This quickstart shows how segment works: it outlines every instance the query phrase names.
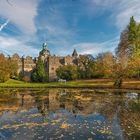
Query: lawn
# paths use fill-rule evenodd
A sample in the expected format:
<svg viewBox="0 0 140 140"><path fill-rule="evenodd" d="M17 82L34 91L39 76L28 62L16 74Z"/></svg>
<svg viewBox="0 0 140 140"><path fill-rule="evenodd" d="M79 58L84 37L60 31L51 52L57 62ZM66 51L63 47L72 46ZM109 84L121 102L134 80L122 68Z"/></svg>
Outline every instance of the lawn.
<svg viewBox="0 0 140 140"><path fill-rule="evenodd" d="M97 79L87 80L83 80L69 81L65 83L52 82L48 83L25 83L25 82L11 79L9 80L8 81L4 83L0 83L0 87L3 88L9 88L7 87L12 88L61 88L65 87L66 88L113 88L113 80L107 79ZM140 81L136 80L125 80L123 83L123 88L132 89L140 89Z"/></svg>

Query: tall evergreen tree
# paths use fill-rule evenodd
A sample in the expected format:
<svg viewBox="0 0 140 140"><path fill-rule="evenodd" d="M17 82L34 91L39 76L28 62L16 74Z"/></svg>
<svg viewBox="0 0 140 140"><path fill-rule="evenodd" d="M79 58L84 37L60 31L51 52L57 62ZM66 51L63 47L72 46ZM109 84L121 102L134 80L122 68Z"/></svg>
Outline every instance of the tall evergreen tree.
<svg viewBox="0 0 140 140"><path fill-rule="evenodd" d="M40 58L38 61L35 69L32 73L31 78L33 82L47 82L48 80L48 74L46 73L44 64L42 60Z"/></svg>
<svg viewBox="0 0 140 140"><path fill-rule="evenodd" d="M133 16L130 19L130 21L127 27L122 33L120 38L120 42L116 50L117 58L117 65L122 66L118 68L119 73L122 73L120 77L121 77L121 79L125 77L125 76L130 77L135 77L140 78L140 24L136 22ZM117 73L116 75L118 75Z"/></svg>
<svg viewBox="0 0 140 140"><path fill-rule="evenodd" d="M124 56L126 56L130 58L136 53L140 50L140 24L136 23L136 22L133 16L130 19L129 25L127 27L122 33L120 38L120 42L116 50L117 57L118 56L124 58Z"/></svg>
<svg viewBox="0 0 140 140"><path fill-rule="evenodd" d="M139 55L140 57L140 25L138 22L137 24L133 16L130 18L130 22L128 26L128 39L129 45L131 48L130 47L132 54L132 56Z"/></svg>

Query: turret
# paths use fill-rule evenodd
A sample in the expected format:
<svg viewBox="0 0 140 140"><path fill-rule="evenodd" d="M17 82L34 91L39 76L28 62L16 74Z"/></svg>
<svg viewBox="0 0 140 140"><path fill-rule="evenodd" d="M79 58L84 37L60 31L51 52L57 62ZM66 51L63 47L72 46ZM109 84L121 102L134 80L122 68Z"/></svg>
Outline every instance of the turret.
<svg viewBox="0 0 140 140"><path fill-rule="evenodd" d="M50 57L50 51L48 50L47 43L43 43L42 48L42 49L39 54L39 56L44 62L48 57L49 55Z"/></svg>
<svg viewBox="0 0 140 140"><path fill-rule="evenodd" d="M78 57L78 54L75 48L72 54L72 57Z"/></svg>

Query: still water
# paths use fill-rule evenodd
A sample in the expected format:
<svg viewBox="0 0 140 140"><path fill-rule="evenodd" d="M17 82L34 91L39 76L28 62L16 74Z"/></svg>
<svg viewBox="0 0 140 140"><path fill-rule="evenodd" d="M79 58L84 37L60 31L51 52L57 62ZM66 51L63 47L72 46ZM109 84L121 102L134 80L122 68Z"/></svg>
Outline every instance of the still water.
<svg viewBox="0 0 140 140"><path fill-rule="evenodd" d="M140 95L136 92L112 92L108 91L104 92L95 90L79 89L80 90L72 89L52 89L30 90L18 90L9 89L5 90L0 90L0 140L65 140L128 140L140 140Z"/></svg>

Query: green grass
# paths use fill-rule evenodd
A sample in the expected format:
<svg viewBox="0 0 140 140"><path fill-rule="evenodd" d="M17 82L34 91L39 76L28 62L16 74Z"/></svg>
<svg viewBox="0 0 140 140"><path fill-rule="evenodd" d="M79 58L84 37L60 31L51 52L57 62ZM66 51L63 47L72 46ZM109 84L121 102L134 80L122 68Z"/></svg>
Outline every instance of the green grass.
<svg viewBox="0 0 140 140"><path fill-rule="evenodd" d="M11 79L10 79L3 84L24 84L24 82L22 81Z"/></svg>
<svg viewBox="0 0 140 140"><path fill-rule="evenodd" d="M9 80L8 81L4 83L0 83L0 87L3 88L1 87L5 88L6 87L17 88L15 87L20 88L25 88L23 87L31 88L38 87L36 88L49 87L59 87L57 88L61 87L59 88L64 87L76 87L74 88L78 87L80 88L81 87L87 87L102 86L109 86L110 84L110 86L114 83L110 82L105 82L107 83L103 82L91 81L86 80L88 81L84 80L76 81L71 81L64 83L53 82L47 83L24 83L26 82L11 79Z"/></svg>
<svg viewBox="0 0 140 140"><path fill-rule="evenodd" d="M113 81L108 79L100 79L84 80L71 81L64 83L53 82L47 83L24 83L26 82L11 79L9 80L8 81L4 83L0 83L0 88L64 88L62 87L67 88L113 88ZM140 81L131 80L129 81L125 80L123 84L123 88L132 89L130 88L140 89Z"/></svg>

